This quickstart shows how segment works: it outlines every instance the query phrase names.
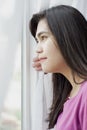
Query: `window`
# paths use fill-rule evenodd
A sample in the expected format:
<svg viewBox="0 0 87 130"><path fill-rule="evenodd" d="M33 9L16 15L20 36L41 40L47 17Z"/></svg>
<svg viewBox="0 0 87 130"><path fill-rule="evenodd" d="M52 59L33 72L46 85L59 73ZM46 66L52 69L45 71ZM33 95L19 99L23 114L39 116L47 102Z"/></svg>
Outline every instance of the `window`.
<svg viewBox="0 0 87 130"><path fill-rule="evenodd" d="M21 44L19 43L17 47L16 54L15 52L14 64L13 73L11 78L10 79L9 87L8 88L5 95L3 102L3 106L0 118L0 130L21 130Z"/></svg>

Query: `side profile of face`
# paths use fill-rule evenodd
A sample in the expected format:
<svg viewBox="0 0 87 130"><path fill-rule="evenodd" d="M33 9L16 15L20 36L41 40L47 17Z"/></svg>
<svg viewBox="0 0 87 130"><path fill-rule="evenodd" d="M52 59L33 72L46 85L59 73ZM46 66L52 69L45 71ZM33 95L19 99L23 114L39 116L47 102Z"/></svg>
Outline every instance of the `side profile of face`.
<svg viewBox="0 0 87 130"><path fill-rule="evenodd" d="M36 52L37 53L40 60L41 66L43 71L49 73L64 73L66 70L67 66L65 61L61 53L57 43L49 28L49 27L45 18L41 20L40 20L37 27L36 35L36 39L38 43L37 45Z"/></svg>

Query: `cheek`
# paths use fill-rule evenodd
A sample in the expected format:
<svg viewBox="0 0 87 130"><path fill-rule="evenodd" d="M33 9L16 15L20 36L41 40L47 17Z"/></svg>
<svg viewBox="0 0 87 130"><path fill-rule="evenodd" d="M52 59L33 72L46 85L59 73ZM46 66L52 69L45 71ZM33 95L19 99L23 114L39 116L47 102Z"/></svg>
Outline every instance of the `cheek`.
<svg viewBox="0 0 87 130"><path fill-rule="evenodd" d="M54 52L58 53L58 51L55 45L51 42L46 42L43 47L44 48L44 52L49 55L56 53Z"/></svg>
<svg viewBox="0 0 87 130"><path fill-rule="evenodd" d="M54 60L55 61L59 61L63 60L63 57L60 51L54 44L50 43L49 43L44 46L44 50L48 58Z"/></svg>
<svg viewBox="0 0 87 130"><path fill-rule="evenodd" d="M64 60L60 52L56 47L52 45L53 46L49 45L50 46L46 45L45 47L46 47L45 49L45 53L47 57L47 61L42 64L42 69L46 72L57 72L61 71L62 67L63 69L64 64Z"/></svg>

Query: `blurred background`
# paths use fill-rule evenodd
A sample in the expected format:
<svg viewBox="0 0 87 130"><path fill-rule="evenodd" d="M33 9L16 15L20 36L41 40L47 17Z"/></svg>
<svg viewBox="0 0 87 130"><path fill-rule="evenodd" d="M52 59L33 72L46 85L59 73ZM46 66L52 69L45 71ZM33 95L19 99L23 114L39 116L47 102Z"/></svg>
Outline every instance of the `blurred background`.
<svg viewBox="0 0 87 130"><path fill-rule="evenodd" d="M21 130L21 53L22 31L22 14L23 10L22 6L23 2L22 1L18 0L0 0L0 130ZM22 2L22 4L20 3Z"/></svg>

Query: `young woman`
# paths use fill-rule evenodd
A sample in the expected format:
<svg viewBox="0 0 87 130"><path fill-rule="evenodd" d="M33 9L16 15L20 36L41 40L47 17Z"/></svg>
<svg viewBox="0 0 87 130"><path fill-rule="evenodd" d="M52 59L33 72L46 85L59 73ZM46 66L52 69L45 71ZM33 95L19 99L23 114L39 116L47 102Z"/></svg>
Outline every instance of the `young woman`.
<svg viewBox="0 0 87 130"><path fill-rule="evenodd" d="M48 119L49 123L49 129L54 127L55 125L56 130L87 130L87 23L85 19L81 13L73 7L61 5L59 6L53 7L43 11L37 14L34 14L30 21L30 29L31 33L34 37L36 40L38 44L37 45L36 54L37 52L38 57L34 59L34 63L33 67L35 67L37 71L42 69L45 73L53 73L53 101Z"/></svg>

